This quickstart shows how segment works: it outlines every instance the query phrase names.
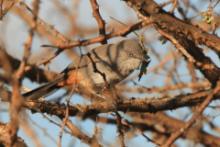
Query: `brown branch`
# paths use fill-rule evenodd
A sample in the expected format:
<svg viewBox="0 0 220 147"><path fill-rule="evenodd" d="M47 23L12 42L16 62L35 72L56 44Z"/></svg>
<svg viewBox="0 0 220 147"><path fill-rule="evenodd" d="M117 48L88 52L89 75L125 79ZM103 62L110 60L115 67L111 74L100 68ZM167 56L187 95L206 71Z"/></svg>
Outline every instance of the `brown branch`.
<svg viewBox="0 0 220 147"><path fill-rule="evenodd" d="M28 60L29 56L30 57L32 42L33 44L34 31L36 30L37 26L37 19L39 10L39 6L40 0L34 0L32 4L33 6L33 15L32 22L33 20L33 25L30 27L28 36L24 44L24 53L22 61L20 64L20 65L16 73L18 78L22 78L23 74L28 71L25 71L25 67L27 66Z"/></svg>
<svg viewBox="0 0 220 147"><path fill-rule="evenodd" d="M211 59L204 55L201 48L197 47L198 44L202 45L206 45L211 48L215 49L216 52L220 54L220 46L218 42L220 42L219 38L213 35L211 35L192 25L184 22L167 13L163 10L152 0L127 0L127 2L130 6L134 8L135 10L145 22L150 20L154 25L158 31L162 35L166 38L170 40L177 48L183 48L182 52L185 52L184 56L189 55L189 56L185 57L188 59L195 64L209 81L211 82L214 87L219 78L220 69L213 63ZM200 65L196 64L197 61Z"/></svg>
<svg viewBox="0 0 220 147"><path fill-rule="evenodd" d="M97 147L100 146L96 139L88 137L88 136L83 133L82 132L79 128L77 128L69 119L66 123L66 125L70 130L72 134L73 135L75 136L89 145L94 144L98 145L97 146Z"/></svg>
<svg viewBox="0 0 220 147"><path fill-rule="evenodd" d="M110 34L106 34L106 36L105 37L101 36L96 37L94 38L83 40L73 41L70 43L66 45L65 44L56 46L50 45L43 45L43 47L52 47L62 49L67 49L79 46L84 46L89 45L95 43L102 42L103 40L113 38L113 37L124 36L128 35L130 33L143 27L143 23L142 25L143 22L139 22L137 23L127 27L120 31L111 33ZM145 23L144 25L148 25L151 23Z"/></svg>
<svg viewBox="0 0 220 147"><path fill-rule="evenodd" d="M13 146L17 137L17 132L19 128L19 118L20 112L22 105L23 101L22 97L20 93L20 86L19 77L16 76L16 72L15 75L14 73L11 80L12 90L12 96L11 98L9 110L10 114L9 131L10 137L11 143L10 141L10 146Z"/></svg>
<svg viewBox="0 0 220 147"><path fill-rule="evenodd" d="M220 54L220 46L219 41L220 43L220 38L212 34L210 34L197 27L183 21L173 16L161 9L161 8L157 3L152 0L124 0L132 7L136 10L140 12L140 14L146 16L150 16L150 17L153 22L153 23L166 30L175 34L182 34L187 37L191 39L192 41L197 43L201 45L205 45L213 49L216 53Z"/></svg>
<svg viewBox="0 0 220 147"><path fill-rule="evenodd" d="M210 93L210 89L205 91L197 92L190 94L180 95L173 97L169 98L145 99L132 99L120 101L121 102L117 104L117 106L110 105L108 102L104 102L96 103L89 105L83 105L69 106L69 112L70 116L74 116L78 114L82 115L85 117L97 115L97 114L102 113L114 112L116 106L118 111L129 112L156 112L166 110L170 110L186 106L194 106L204 101L205 97ZM58 116L62 119L65 115L66 106L62 104L56 104L44 101L45 102L30 101L26 101L24 105L27 108L33 111L33 112L38 111L49 114ZM219 94L214 97L214 99L218 99ZM7 96L7 94L3 93L4 95ZM7 98L4 99L7 101Z"/></svg>
<svg viewBox="0 0 220 147"><path fill-rule="evenodd" d="M117 102L117 106L110 105L107 101L105 102L96 103L89 105L80 105L72 106L74 105L69 106L69 114L70 116L74 116L78 114L85 116L85 117L92 116L96 115L100 113L114 112L116 106L118 111L129 112L156 112L166 110L170 110L186 106L194 106L204 101L205 97L210 93L210 90L204 90L202 91L189 94L182 94L172 97L168 97L153 99L145 98L147 99L134 99L136 98L125 100L121 100L118 104ZM44 101L43 102L37 101L26 101L24 104L25 107L33 111L34 112L40 112L58 116L61 118L65 117L66 106L62 104L57 104ZM3 101L9 101L11 96L12 95L5 90L1 89L0 93L0 97L1 95ZM218 99L220 95L220 93L216 94L218 95L215 95L214 99Z"/></svg>
<svg viewBox="0 0 220 147"><path fill-rule="evenodd" d="M116 116L116 118L117 130L119 134L119 138L121 146L122 147L126 147L125 142L125 133L124 133L122 121L123 121L121 115L120 116L119 112L115 112Z"/></svg>
<svg viewBox="0 0 220 147"><path fill-rule="evenodd" d="M188 61L194 64L204 75L212 84L214 86L219 78L220 68L219 68L214 64L210 58L204 55L201 48L197 47L193 42L187 39L182 36L175 35L175 37L166 32L161 29L160 28L159 32L173 43L178 50L184 55L187 60Z"/></svg>
<svg viewBox="0 0 220 147"><path fill-rule="evenodd" d="M125 120L127 125L126 125L128 129L132 131L136 128L142 131L151 131L159 135L164 135L162 136L167 137L178 129L183 127L185 123L182 121L178 119L169 116L165 114L160 112L151 114L149 113L134 113L130 112L125 114L132 118L131 121L129 121ZM220 146L219 137L217 137L206 132L195 126L192 126L182 137L196 142L200 142L208 146ZM100 123L115 125L117 124L116 120L112 118L103 117L99 117L96 121ZM90 117L90 119L94 120L95 118L94 117Z"/></svg>
<svg viewBox="0 0 220 147"><path fill-rule="evenodd" d="M220 81L218 81L218 84L216 86L205 99L202 103L198 108L190 120L181 128L170 136L166 142L162 147L167 147L171 146L178 137L179 137L189 129L201 115L201 114L209 104L217 93L220 91Z"/></svg>
<svg viewBox="0 0 220 147"><path fill-rule="evenodd" d="M98 5L96 0L90 0L91 5L93 10L93 15L95 18L98 24L99 28L99 32L100 36L101 36L105 37L106 33L105 26L105 22L101 16L99 10L99 5ZM100 43L105 44L107 43L107 40L105 39Z"/></svg>
<svg viewBox="0 0 220 147"><path fill-rule="evenodd" d="M20 116L19 118L21 107L22 107L23 99L21 95L20 90L21 85L20 80L22 79L25 72L25 68L27 64L27 61L29 57L32 43L33 39L34 31L36 27L36 20L38 13L40 0L36 0L34 2L33 0L34 14L33 21L35 22L31 28L30 27L29 35L25 44L24 54L23 59L19 67L16 71L12 76L11 80L12 90L12 96L9 111L10 109L10 124L9 122L10 137L11 141L10 146L14 146L13 145L17 137L17 132L19 128L20 123L19 125Z"/></svg>
<svg viewBox="0 0 220 147"><path fill-rule="evenodd" d="M38 67L39 66L27 64L24 70L29 72L25 72L23 76L28 78L32 81L36 81L40 83L48 82L49 81L54 80L54 79L57 75L57 73L50 71L48 71ZM0 75L0 78L5 81L4 82L8 83L10 79L10 73L11 72L13 72L18 69L20 64L21 64L21 61L9 55L5 50L8 50L6 49L5 49L0 46L0 60L3 67L5 71L11 71L3 75Z"/></svg>
<svg viewBox="0 0 220 147"><path fill-rule="evenodd" d="M0 146L11 146L10 142L9 138L10 140L10 133L9 135L10 129L10 128L8 124L5 124L0 122ZM18 137L15 141L13 147L27 147L27 146L22 138Z"/></svg>
<svg viewBox="0 0 220 147"><path fill-rule="evenodd" d="M174 98L177 100L171 99L167 101L162 99L154 100L137 100L139 99L133 100L127 100L123 102L123 101L117 106L118 110L128 112L151 112L155 112L157 108L161 109L161 106L159 105L155 104L162 102L162 106L163 105L169 104L170 107L166 109L168 110L172 109L175 107L184 106L183 101L188 102L188 104L197 105L204 100L206 96L211 92L209 91L204 91L202 92L193 94L185 95L181 95L177 97ZM61 117L61 118L65 116L66 110L66 106L48 102L25 102L25 106L33 112L35 111L39 111L42 113L46 113L54 115ZM77 115L78 114L87 115L87 117L95 115L98 113L103 113L110 112L115 110L115 107L111 108L107 102L104 102L104 103L88 105L89 106L70 106L70 108L69 112L71 116ZM215 98L219 98L219 94L215 96ZM195 104L192 104L194 100ZM3 96L5 95L1 95L1 97ZM146 105L143 104L146 103Z"/></svg>
<svg viewBox="0 0 220 147"><path fill-rule="evenodd" d="M5 15L9 12L18 1L19 0L1 0L0 3L0 20L2 20Z"/></svg>
<svg viewBox="0 0 220 147"><path fill-rule="evenodd" d="M12 75L13 70L12 65L12 63L10 61L10 57L7 53L4 48L0 46L0 68L1 66L4 71L4 73L0 74L1 75L0 77L1 81L8 83L9 83Z"/></svg>
<svg viewBox="0 0 220 147"><path fill-rule="evenodd" d="M159 113L152 114L146 113L138 115L135 113L129 113L132 118L132 123L136 124L137 127L138 125L141 129L145 130L152 129L153 132L157 132L166 136L172 135L177 129L182 128L185 124L185 122L178 119L176 119L165 114L165 113L157 112ZM219 137L215 137L215 136L205 132L196 126L194 126L190 128L189 129L188 131L184 133L182 137L189 139L196 142L200 142L208 146L220 146Z"/></svg>

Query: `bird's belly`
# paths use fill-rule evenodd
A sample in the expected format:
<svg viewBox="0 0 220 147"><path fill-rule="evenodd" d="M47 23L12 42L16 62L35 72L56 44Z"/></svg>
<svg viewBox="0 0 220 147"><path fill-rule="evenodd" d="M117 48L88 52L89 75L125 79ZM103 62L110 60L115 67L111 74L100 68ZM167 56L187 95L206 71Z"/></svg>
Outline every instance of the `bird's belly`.
<svg viewBox="0 0 220 147"><path fill-rule="evenodd" d="M94 65L89 65L89 66L84 73L86 73L86 76L90 78L90 80L95 87L102 87L106 86L106 84L110 85L115 84L119 82L123 79L124 79L124 75L117 70L117 68L112 68L111 66L105 65L102 63L96 63L94 68Z"/></svg>
<svg viewBox="0 0 220 147"><path fill-rule="evenodd" d="M114 85L122 81L123 80L141 64L140 60L134 59L135 60L130 60L124 61L122 62L120 67L115 66L115 64L103 62L98 62L95 64L88 64L87 68L82 69L84 70L83 73L84 73L86 77L88 77L92 85L94 85L94 87L104 87L107 85Z"/></svg>

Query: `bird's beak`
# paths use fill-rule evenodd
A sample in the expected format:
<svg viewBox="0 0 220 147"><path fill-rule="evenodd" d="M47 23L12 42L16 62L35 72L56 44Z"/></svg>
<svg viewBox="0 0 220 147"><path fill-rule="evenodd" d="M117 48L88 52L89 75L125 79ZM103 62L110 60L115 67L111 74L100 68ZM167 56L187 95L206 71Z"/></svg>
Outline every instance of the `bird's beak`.
<svg viewBox="0 0 220 147"><path fill-rule="evenodd" d="M150 59L148 55L147 56L147 52L144 56L142 61L148 63L150 62Z"/></svg>
<svg viewBox="0 0 220 147"><path fill-rule="evenodd" d="M143 58L142 61L140 69L140 72L138 76L138 80L139 82L143 74L146 74L148 65L150 63L150 59L148 55L146 54L148 53L145 53Z"/></svg>

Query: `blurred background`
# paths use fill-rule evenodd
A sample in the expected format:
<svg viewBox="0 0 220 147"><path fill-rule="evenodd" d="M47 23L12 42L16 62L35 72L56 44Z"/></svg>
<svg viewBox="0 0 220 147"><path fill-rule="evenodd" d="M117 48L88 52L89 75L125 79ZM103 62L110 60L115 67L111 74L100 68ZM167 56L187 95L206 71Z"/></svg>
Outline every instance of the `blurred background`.
<svg viewBox="0 0 220 147"><path fill-rule="evenodd" d="M40 28L34 31L33 41L31 45L31 51L28 60L28 64L35 65L43 70L59 73L73 61L77 55L83 54L100 45L100 43L96 42L81 46L70 48L57 54L57 48L49 47L44 47L41 45L65 45L77 41L91 39L99 36L98 26L97 21L93 15L94 12L91 6L91 1L87 0L41 0L39 4L39 11L37 17ZM141 99L152 99L169 98L194 92L209 89L211 85L201 72L185 59L172 43L162 37L152 25L146 25L139 29L132 31L125 37L119 35L108 39L107 43L115 43L126 38L130 38L142 40L151 60L146 73L138 82L138 70L121 83L119 89L126 95L128 99L133 97ZM189 120L196 108L192 107L181 107L177 109L162 111L157 113L139 112L118 112L122 118L124 145L130 147L137 146L142 147L147 146L152 147L156 146L166 140L171 131L178 129L173 126L181 126L184 121ZM63 120L57 116L44 113L34 113L27 109L23 109L21 115L25 121L20 124L18 136L24 139L25 143L29 146L59 146L60 141L62 146L68 146L85 147L90 145L78 137L74 136L68 128L62 129ZM28 37L30 28L33 24L32 20L32 13L28 8L33 9L32 4L34 0L22 0L15 3L12 7L3 0L2 9L9 7L4 16L0 21L0 44L10 56L16 59L22 60L24 53L25 43ZM219 23L220 4L218 0L185 0L181 1L173 0L159 0L154 1L166 11L171 13L176 17L197 26L203 30L212 34L219 36L220 32L218 27ZM96 118L83 118L80 116L68 116L72 123L84 134L90 137L95 137L102 146L121 146L121 134L115 121L117 121L117 114L112 112L98 114ZM136 12L123 1L117 0L97 0L100 14L105 23L106 33L108 34L122 31L140 21ZM206 108L200 121L196 122L193 127L196 137L189 133L176 141L174 146L185 147L199 147L206 146L200 137L208 134L220 140L220 121L219 100L215 100ZM6 123L10 122L9 106L7 102L0 102L0 122ZM34 81L25 76L22 81L22 93L40 86L43 82ZM61 97L66 89L62 89L57 92L45 98L51 102L65 104L68 96ZM79 94L73 94L71 97L70 105L83 105L92 103ZM201 46L205 55L211 58L214 63L219 66L219 58L211 49L205 46ZM169 127L169 122L174 125Z"/></svg>

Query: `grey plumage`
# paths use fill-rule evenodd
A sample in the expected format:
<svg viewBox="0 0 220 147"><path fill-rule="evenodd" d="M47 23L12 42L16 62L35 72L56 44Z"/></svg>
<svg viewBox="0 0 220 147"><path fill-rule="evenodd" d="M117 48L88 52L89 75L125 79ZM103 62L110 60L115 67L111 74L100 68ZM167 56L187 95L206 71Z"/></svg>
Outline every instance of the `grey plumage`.
<svg viewBox="0 0 220 147"><path fill-rule="evenodd" d="M114 44L110 44L102 45L92 50L87 54L82 56L81 60L76 61L68 66L61 75L57 79L42 86L32 91L25 93L23 96L29 99L35 99L40 97L48 93L56 88L58 83L62 81L71 76L71 71L77 71L82 78L77 84L83 84L81 85L89 84L92 88L97 89L101 89L106 86L106 84L110 85L114 85L125 79L129 74L139 67L144 60L146 60L146 56L144 51L141 45L137 41L133 40L124 40Z"/></svg>

